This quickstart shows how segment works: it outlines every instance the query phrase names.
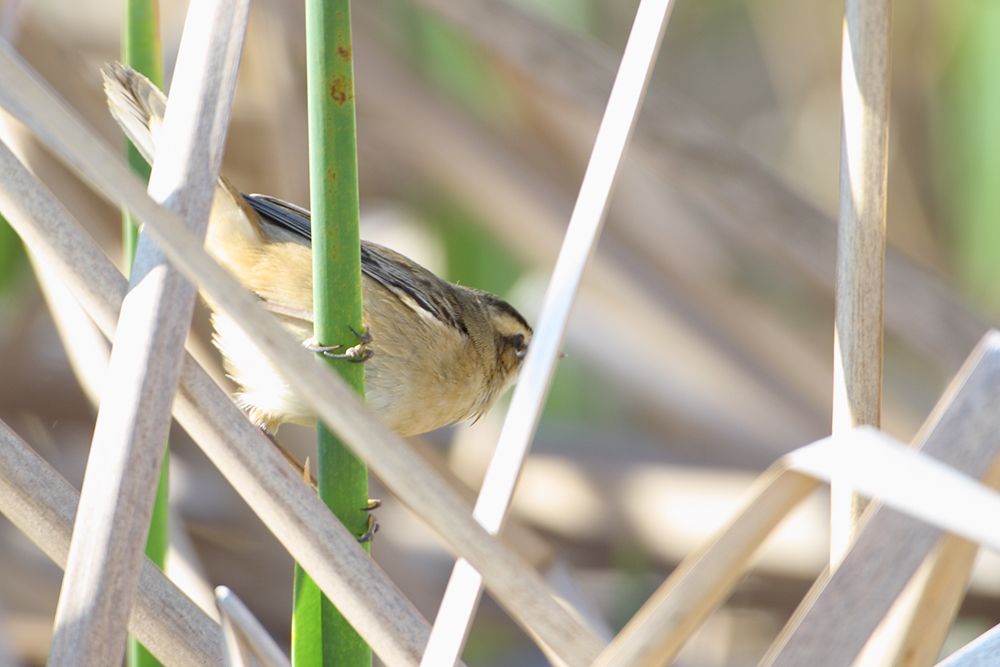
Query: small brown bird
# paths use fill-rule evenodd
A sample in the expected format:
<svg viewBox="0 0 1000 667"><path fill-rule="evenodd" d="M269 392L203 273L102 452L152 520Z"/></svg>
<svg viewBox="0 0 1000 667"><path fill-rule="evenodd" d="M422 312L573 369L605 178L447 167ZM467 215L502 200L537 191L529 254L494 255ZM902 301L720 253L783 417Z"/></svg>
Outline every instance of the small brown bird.
<svg viewBox="0 0 1000 667"><path fill-rule="evenodd" d="M400 436L413 435L484 414L515 379L533 331L514 308L494 294L449 283L396 252L373 243L361 241L363 317L367 329L353 355L366 360L366 398L368 406ZM206 248L271 310L298 339L308 346L313 339L312 259L309 211L279 200L261 195L243 195L224 178L219 177L206 238ZM283 421L314 426L315 415L234 322L213 308L214 342L223 355L226 371L238 385L237 400L255 424L272 434ZM110 110L124 132L151 164L155 155L157 138L166 108L166 96L144 76L118 63L102 69Z"/></svg>

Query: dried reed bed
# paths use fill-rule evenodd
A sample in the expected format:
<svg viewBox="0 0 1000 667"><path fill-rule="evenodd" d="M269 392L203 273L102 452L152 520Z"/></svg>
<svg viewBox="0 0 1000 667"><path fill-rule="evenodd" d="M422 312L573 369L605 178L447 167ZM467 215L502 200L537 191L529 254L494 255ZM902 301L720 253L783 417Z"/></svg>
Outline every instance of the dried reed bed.
<svg viewBox="0 0 1000 667"><path fill-rule="evenodd" d="M260 346L283 363L323 415L369 463L389 491L422 517L453 553L467 558L483 575L489 592L530 636L564 664L666 664L738 584L755 549L795 502L836 470L870 468L875 481L865 491L897 507L870 506L839 569L819 578L763 662L849 664L923 563L922 588L946 591L948 614L918 603L902 625L923 628L879 659L897 664L932 664L964 590L970 558L937 557L948 569L927 561L943 529L992 545L988 519L948 504L931 490L946 488L947 473L931 467L924 477L909 478L910 488L927 489L925 504L893 494L892 474L910 459L891 447L884 468L852 449L804 471L794 467L795 455L765 474L729 528L687 558L610 646L577 615L568 613L530 565L471 521L468 502L421 456L366 417L333 378L315 368L200 249L198 241L171 213L155 204L109 149L45 92L13 52L5 51L2 66L4 105L109 199L138 212L172 264L260 335ZM730 440L757 466L825 432L821 385L832 375L817 362L817 346L769 308L745 299L729 275L734 263L789 265L810 281L807 293L831 293L834 227L770 173L653 88L650 108L621 181L632 205L611 213L610 252L597 255L581 290L579 310L607 328L569 333L569 342L593 353L593 364L634 394L633 401L668 423L679 415L700 441ZM379 50L379 13L360 11L360 29L377 38L358 38L359 109L369 111L382 161L399 160L410 184L373 181L384 193L429 184L469 206L532 266L549 267L557 249L568 200L558 179L531 177L543 170L537 155L463 120ZM173 414L278 539L341 608L387 664L417 664L429 627L416 608L353 541L190 356L174 359L181 379ZM986 328L937 279L897 253L886 256L886 325L945 375L958 374L915 440L924 453L989 484L994 461L996 340L987 337L959 371L960 362ZM567 36L498 3L428 3L504 62L543 126L565 118L578 136L562 138L568 152L588 134L608 72L608 62L581 40ZM61 279L108 336L113 337L126 287L124 280L64 207L5 149L2 211L39 259ZM140 576L158 581L138 588L125 576L121 585L137 595L130 626L166 664L222 663L221 627L144 565ZM5 512L64 565L76 498L13 432L5 429ZM94 617L86 636L65 634L63 656L86 645L96 665L116 648L115 622ZM272 101L267 112L281 118L292 101ZM684 192L680 205L648 183ZM690 248L672 249L672 232L692 241ZM692 300L714 313L709 319L683 305ZM108 619L129 610L119 599L110 605ZM957 483L971 494L986 492L966 478ZM628 346L606 345L625 329ZM666 222L654 212L667 209L676 215ZM971 550L958 542L939 549ZM53 517L38 530L37 515ZM136 613L142 603L158 612ZM405 132L407 122L423 131Z"/></svg>

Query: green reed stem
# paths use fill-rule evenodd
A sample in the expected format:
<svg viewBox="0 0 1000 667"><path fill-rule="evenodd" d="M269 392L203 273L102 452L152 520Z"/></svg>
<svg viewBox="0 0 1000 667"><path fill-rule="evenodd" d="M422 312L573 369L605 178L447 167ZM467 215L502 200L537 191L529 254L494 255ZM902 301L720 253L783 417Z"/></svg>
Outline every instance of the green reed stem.
<svg viewBox="0 0 1000 667"><path fill-rule="evenodd" d="M122 41L122 61L146 76L162 90L163 82L162 50L160 41L158 0L125 0ZM165 564L169 538L169 507L168 498L169 476L169 447L166 448L146 547L146 555L162 569ZM138 227L126 210L123 214L123 265L130 274L138 238ZM130 635L126 662L131 667L159 667L161 663ZM126 149L127 160L132 168L148 181L151 168L133 145L128 141Z"/></svg>
<svg viewBox="0 0 1000 667"><path fill-rule="evenodd" d="M350 11L349 0L306 0L308 102L315 317L315 336L321 345L342 345L344 350L358 343L351 330L362 332L362 317L355 106ZM294 667L369 667L372 663L372 651L331 603L327 600L300 567L296 566L292 653ZM352 533L361 536L367 528L368 476L366 468L321 422L318 426L318 479L320 496ZM328 359L342 376L363 398L364 394L364 365Z"/></svg>

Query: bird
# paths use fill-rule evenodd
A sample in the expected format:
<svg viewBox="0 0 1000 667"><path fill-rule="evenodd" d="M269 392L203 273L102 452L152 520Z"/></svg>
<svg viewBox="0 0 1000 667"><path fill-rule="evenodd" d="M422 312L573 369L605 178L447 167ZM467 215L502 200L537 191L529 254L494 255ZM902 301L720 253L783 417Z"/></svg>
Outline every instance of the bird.
<svg viewBox="0 0 1000 667"><path fill-rule="evenodd" d="M309 211L274 197L242 193L221 175L217 182L206 235L206 249L269 309L302 344L318 353L365 363L365 403L397 436L413 436L464 420L475 420L484 415L515 380L533 334L525 318L506 301L491 293L447 282L399 253L361 239L361 281L364 327L357 345L349 350L319 347L313 336L313 307L311 221ZM226 372L236 385L235 400L257 426L272 437L283 422L315 426L316 414L234 322L206 298L214 328L213 343L220 350ZM168 97L143 75L118 62L102 67L104 87L111 114L148 163L152 164Z"/></svg>

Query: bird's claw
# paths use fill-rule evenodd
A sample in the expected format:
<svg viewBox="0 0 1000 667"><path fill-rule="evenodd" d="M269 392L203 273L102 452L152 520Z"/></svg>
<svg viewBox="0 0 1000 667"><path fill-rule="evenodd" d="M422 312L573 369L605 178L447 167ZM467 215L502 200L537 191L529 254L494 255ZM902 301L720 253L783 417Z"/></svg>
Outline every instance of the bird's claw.
<svg viewBox="0 0 1000 667"><path fill-rule="evenodd" d="M372 337L365 326L361 335L349 326L350 331L361 342L341 353L343 345L325 346L320 345L314 336L303 342L307 350L316 353L320 353L330 358L347 360L353 363L362 363L373 357L373 351L367 347L372 341Z"/></svg>
<svg viewBox="0 0 1000 667"><path fill-rule="evenodd" d="M367 530L364 534L357 538L357 541L362 544L370 542L379 528L379 525L374 516L369 513L368 518Z"/></svg>
<svg viewBox="0 0 1000 667"><path fill-rule="evenodd" d="M364 345L359 345L349 349L346 355L347 360L353 363L362 363L373 357L373 351L362 346Z"/></svg>
<svg viewBox="0 0 1000 667"><path fill-rule="evenodd" d="M366 345L372 342L373 339L366 326L362 326L363 332L360 334L351 327L349 325L349 329L355 337L359 340L361 344Z"/></svg>
<svg viewBox="0 0 1000 667"><path fill-rule="evenodd" d="M368 499L368 503L366 507L362 508L362 511L372 511L381 507L382 503L381 499Z"/></svg>

